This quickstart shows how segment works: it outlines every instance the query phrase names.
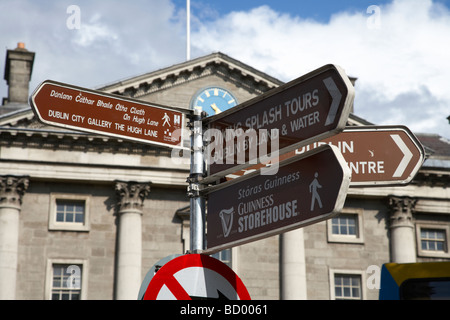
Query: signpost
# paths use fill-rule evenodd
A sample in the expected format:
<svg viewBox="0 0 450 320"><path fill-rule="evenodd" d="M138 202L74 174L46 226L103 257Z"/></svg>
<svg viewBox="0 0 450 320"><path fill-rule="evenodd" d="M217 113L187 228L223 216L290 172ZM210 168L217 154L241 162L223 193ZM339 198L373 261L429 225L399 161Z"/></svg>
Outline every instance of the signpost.
<svg viewBox="0 0 450 320"><path fill-rule="evenodd" d="M246 288L240 278L226 265L217 259L201 254L188 254L173 259L162 266L155 274L152 278L143 297L144 300L245 300L250 300L250 296Z"/></svg>
<svg viewBox="0 0 450 320"><path fill-rule="evenodd" d="M208 173L209 177L204 181L210 181L247 166L249 161L256 160L247 156L246 163L237 166L237 155L247 152L253 147L278 139L278 150L280 154L331 136L343 130L346 124L354 97L354 89L348 77L340 67L331 64L322 67L253 99L228 110L217 115L204 119L209 129L216 129L223 132L224 141L215 141L222 142L224 148L212 149L214 153L206 157L216 160L209 163ZM234 129L235 136L228 134L226 129ZM262 129L267 130L267 135L261 135Z"/></svg>
<svg viewBox="0 0 450 320"><path fill-rule="evenodd" d="M105 93L47 80L38 86L30 98L30 103L39 120L45 124L92 133L105 135L174 148L183 148L182 139L185 128L185 114L187 110L179 110Z"/></svg>
<svg viewBox="0 0 450 320"><path fill-rule="evenodd" d="M336 146L341 152L351 171L351 187L363 187L393 185L404 185L409 183L414 177L420 168L424 160L424 150L422 145L414 135L407 127L401 126L363 126L361 127L348 127L341 133L323 140L307 145L283 155L280 159L287 158L306 152L324 144L328 144ZM227 176L227 178L236 178L257 169L263 165L259 164L249 168L235 172Z"/></svg>
<svg viewBox="0 0 450 320"><path fill-rule="evenodd" d="M306 153L289 158L280 163L279 172L275 175L261 175L259 171L244 176L221 184L208 190L207 241L208 247L204 252L213 253L227 248L278 234L327 219L340 212L345 200L350 180L350 171L338 149L334 146L324 145Z"/></svg>
<svg viewBox="0 0 450 320"><path fill-rule="evenodd" d="M188 149L183 146L185 116L189 115L191 135L191 151L188 195L191 199L191 254L161 260L164 265L157 271L156 266L149 271L139 293L139 298L188 300L193 299L251 299L240 278L223 263L206 255L225 249L292 230L331 218L341 211L350 185L357 186L408 184L419 170L424 158L424 148L406 127L381 126L354 127L344 130L354 98L354 89L348 78L340 67L331 64L320 68L254 99L214 116L202 120L200 112L158 105L48 80L39 85L30 98L30 103L39 120L45 124L167 147ZM203 126L218 134L213 142L223 148L206 148L208 167L205 173L203 151L205 136L202 130ZM262 156L272 164L277 163L277 172L270 175L262 173L265 164ZM205 197L207 201L208 248L204 249L205 221ZM207 185L226 176L236 178L213 186ZM253 147L259 148L258 153L251 152ZM271 144L271 155L266 154Z"/></svg>

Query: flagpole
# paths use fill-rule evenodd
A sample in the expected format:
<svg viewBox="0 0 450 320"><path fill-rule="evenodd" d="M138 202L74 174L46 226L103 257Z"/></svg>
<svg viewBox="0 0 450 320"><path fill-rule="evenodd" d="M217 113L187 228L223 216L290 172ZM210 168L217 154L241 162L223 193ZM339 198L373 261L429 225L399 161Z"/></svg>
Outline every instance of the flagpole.
<svg viewBox="0 0 450 320"><path fill-rule="evenodd" d="M186 60L190 60L190 0L187 0L186 6L187 12L187 24L186 29L187 29L186 53Z"/></svg>

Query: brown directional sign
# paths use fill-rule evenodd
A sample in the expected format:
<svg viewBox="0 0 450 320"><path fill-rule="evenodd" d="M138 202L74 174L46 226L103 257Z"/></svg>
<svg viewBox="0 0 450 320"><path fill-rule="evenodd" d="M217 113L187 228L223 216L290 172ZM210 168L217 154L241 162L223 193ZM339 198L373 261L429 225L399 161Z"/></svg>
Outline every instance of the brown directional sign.
<svg viewBox="0 0 450 320"><path fill-rule="evenodd" d="M404 126L363 126L361 127L348 127L341 133L318 142L313 143L281 156L286 158L303 153L319 146L326 144L334 145L340 150L351 171L351 187L366 186L399 185L408 184L414 177L420 168L424 160L424 150L422 145L410 130ZM235 178L255 170L262 166L260 165L238 171L226 177L230 178Z"/></svg>
<svg viewBox="0 0 450 320"><path fill-rule="evenodd" d="M424 150L422 145L414 135L407 127L401 126L369 126L367 127L352 127L337 135L329 138L317 143L303 147L295 151L295 153L301 153L325 143L334 145L339 148L349 167L352 175L351 186L374 186L398 184L407 184L412 180L422 165L424 160Z"/></svg>
<svg viewBox="0 0 450 320"><path fill-rule="evenodd" d="M326 65L299 78L274 89L269 92L219 114L204 119L204 123L208 125L208 128L223 132L224 141L223 148L212 148L212 153L206 156L216 161L209 161L208 175L212 177L225 175L236 169L239 162L236 156L249 151L250 147L255 145L259 147L269 140L267 149L268 153L271 149L271 139L278 137L280 154L336 134L344 129L354 98L354 89L349 79L342 69L335 65ZM244 133L254 131L256 134L247 139ZM226 134L227 130L234 130L237 136ZM269 136L260 135L262 129L266 129ZM226 137L232 138L226 142ZM279 131L270 131L275 128ZM245 162L241 167L245 167Z"/></svg>
<svg viewBox="0 0 450 320"><path fill-rule="evenodd" d="M92 133L100 134L169 147L181 147L184 127L184 113L178 110L114 95L48 80L40 84L30 98L30 103L39 120L46 124Z"/></svg>
<svg viewBox="0 0 450 320"><path fill-rule="evenodd" d="M264 238L327 219L340 212L345 200L350 180L350 171L338 149L334 146L324 145L306 153L289 158L280 163L277 175L261 175L259 171L221 184L209 190L207 202L207 246L206 253L212 253L233 246Z"/></svg>

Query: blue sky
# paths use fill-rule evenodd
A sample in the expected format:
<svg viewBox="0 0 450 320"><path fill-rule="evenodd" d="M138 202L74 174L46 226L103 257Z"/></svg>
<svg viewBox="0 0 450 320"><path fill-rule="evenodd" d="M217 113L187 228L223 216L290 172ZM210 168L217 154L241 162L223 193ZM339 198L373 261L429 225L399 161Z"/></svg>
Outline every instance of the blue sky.
<svg viewBox="0 0 450 320"><path fill-rule="evenodd" d="M450 140L450 126L446 118L450 115L450 14L450 0L318 0L314 1L270 0L266 1L246 0L191 0L191 58L219 51L283 81L289 81L328 63L338 64L351 76L356 78L355 114L375 124L404 124L415 132L437 133ZM0 65L4 66L6 49L14 49L18 42L24 42L29 50L36 52L36 56L30 90L46 79L92 88L180 63L186 60L186 0L0 0L0 46ZM66 11L70 5L78 5L81 15L79 28L71 29L66 24L70 16ZM0 82L0 98L7 96L6 81ZM366 12L372 6L376 6L377 12Z"/></svg>
<svg viewBox="0 0 450 320"><path fill-rule="evenodd" d="M294 1L290 0L230 0L226 1L220 0L191 0L191 9L193 13L203 7L207 7L221 15L225 15L233 11L248 11L259 6L266 5L277 11L290 14L302 18L314 19L321 22L327 22L333 14L343 11L358 11L365 12L370 5L378 5L390 2L385 0L381 1L371 0L299 0ZM173 2L178 6L186 6L186 0L177 0Z"/></svg>
<svg viewBox="0 0 450 320"><path fill-rule="evenodd" d="M367 13L367 7L374 5L380 6L393 2L389 0L293 0L230 0L226 1L220 0L191 0L191 9L194 14L206 9L207 7L209 12L214 12L222 16L230 13L234 11L247 11L265 5L279 12L285 13L305 19L313 19L323 23L328 22L331 16L340 12L360 12ZM186 0L175 0L174 3L177 7L186 7ZM440 3L448 7L450 3L450 0L439 0L435 3ZM209 17L202 16L206 19L214 19L216 16Z"/></svg>

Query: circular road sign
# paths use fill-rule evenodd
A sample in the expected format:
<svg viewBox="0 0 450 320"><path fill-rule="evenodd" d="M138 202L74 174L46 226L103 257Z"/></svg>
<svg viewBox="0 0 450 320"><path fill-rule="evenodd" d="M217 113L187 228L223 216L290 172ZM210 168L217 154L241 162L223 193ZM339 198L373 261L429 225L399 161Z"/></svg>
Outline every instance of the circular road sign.
<svg viewBox="0 0 450 320"><path fill-rule="evenodd" d="M151 280L142 299L147 300L251 300L250 296L245 286L239 277L227 265L216 259L206 255L198 254L188 254L173 259L168 262L158 270Z"/></svg>

